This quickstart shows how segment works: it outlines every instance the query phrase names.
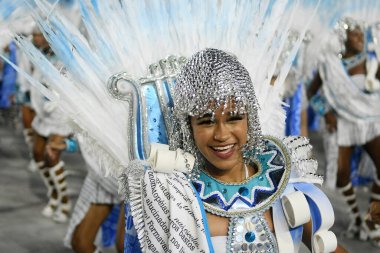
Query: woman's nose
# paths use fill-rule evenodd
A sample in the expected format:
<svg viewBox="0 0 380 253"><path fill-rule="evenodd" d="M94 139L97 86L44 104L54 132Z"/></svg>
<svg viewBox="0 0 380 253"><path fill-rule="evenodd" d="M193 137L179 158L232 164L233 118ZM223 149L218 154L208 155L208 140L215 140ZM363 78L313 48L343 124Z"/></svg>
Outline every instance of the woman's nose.
<svg viewBox="0 0 380 253"><path fill-rule="evenodd" d="M215 125L214 136L214 140L221 142L228 140L230 133L228 127L223 123L218 123Z"/></svg>

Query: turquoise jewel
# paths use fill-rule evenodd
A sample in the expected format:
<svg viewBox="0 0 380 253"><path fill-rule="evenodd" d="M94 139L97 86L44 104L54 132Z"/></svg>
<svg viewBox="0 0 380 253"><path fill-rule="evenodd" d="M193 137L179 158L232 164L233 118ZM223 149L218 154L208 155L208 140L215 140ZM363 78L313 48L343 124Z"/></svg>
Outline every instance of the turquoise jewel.
<svg viewBox="0 0 380 253"><path fill-rule="evenodd" d="M207 186L210 187L211 187L211 182L207 182Z"/></svg>
<svg viewBox="0 0 380 253"><path fill-rule="evenodd" d="M256 236L254 232L247 232L245 235L245 240L248 242L253 242L255 240Z"/></svg>
<svg viewBox="0 0 380 253"><path fill-rule="evenodd" d="M227 189L225 187L222 191L223 194L227 193Z"/></svg>
<svg viewBox="0 0 380 253"><path fill-rule="evenodd" d="M260 176L257 178L261 181L263 181L264 177L262 176Z"/></svg>
<svg viewBox="0 0 380 253"><path fill-rule="evenodd" d="M240 187L238 191L241 196L246 196L250 193L249 192L248 188L244 187Z"/></svg>

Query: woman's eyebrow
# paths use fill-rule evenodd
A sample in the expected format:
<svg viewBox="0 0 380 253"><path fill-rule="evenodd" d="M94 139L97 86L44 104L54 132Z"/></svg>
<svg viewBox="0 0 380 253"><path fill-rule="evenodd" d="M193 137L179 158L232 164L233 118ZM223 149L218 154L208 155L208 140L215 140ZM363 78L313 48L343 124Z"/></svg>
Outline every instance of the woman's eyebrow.
<svg viewBox="0 0 380 253"><path fill-rule="evenodd" d="M211 113L207 113L199 117L197 117L197 120L199 120L207 118L211 118L212 116L212 114Z"/></svg>

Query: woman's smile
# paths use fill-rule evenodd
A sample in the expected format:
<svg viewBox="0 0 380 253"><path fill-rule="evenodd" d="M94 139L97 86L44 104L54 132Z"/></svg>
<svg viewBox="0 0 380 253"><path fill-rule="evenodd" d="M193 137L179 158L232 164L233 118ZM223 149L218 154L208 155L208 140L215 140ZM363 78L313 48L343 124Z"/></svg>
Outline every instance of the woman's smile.
<svg viewBox="0 0 380 253"><path fill-rule="evenodd" d="M231 157L236 151L236 144L228 144L230 145L218 146L212 146L210 147L216 156L220 158L221 159L227 159Z"/></svg>

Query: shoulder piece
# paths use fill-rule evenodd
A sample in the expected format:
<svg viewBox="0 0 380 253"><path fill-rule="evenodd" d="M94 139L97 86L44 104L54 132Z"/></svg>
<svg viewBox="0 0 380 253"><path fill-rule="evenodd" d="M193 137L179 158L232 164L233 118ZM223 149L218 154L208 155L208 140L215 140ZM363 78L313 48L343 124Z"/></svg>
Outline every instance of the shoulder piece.
<svg viewBox="0 0 380 253"><path fill-rule="evenodd" d="M283 142L287 148L291 158L291 168L292 172L291 175L290 182L308 182L310 183L323 184L323 177L316 174L318 164L316 160L312 158L312 147L309 142L308 138L300 136L290 136L284 138Z"/></svg>

